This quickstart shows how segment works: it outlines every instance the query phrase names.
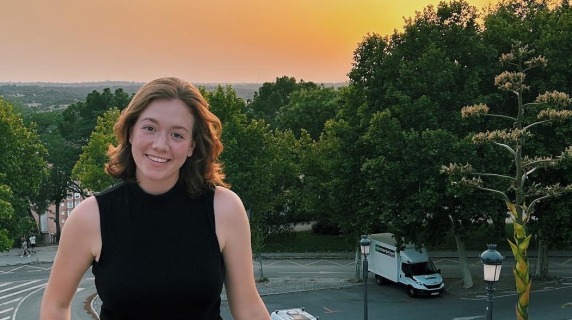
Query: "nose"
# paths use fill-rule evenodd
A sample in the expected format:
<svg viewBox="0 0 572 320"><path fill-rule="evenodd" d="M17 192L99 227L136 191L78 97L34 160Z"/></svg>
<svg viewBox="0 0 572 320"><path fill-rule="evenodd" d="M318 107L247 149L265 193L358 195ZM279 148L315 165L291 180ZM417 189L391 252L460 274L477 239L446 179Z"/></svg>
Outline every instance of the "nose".
<svg viewBox="0 0 572 320"><path fill-rule="evenodd" d="M162 133L156 135L152 145L154 149L159 150L163 150L167 149L168 142L168 138L166 134Z"/></svg>

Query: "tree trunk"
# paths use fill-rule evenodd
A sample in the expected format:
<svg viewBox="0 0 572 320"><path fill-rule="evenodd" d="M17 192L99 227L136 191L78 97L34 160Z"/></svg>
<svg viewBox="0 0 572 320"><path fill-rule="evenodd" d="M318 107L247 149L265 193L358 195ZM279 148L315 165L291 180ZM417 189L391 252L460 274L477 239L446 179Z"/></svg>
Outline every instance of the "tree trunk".
<svg viewBox="0 0 572 320"><path fill-rule="evenodd" d="M535 273L534 276L538 279L546 279L548 276L548 247L546 241L542 240L538 240L538 254Z"/></svg>
<svg viewBox="0 0 572 320"><path fill-rule="evenodd" d="M39 235L40 233L40 222L39 220L41 215L38 212L38 220L37 222L32 212L31 207L28 207L27 209L28 215L31 220L35 222L35 229L34 234Z"/></svg>
<svg viewBox="0 0 572 320"><path fill-rule="evenodd" d="M56 238L54 239L56 244L59 244L59 240L61 232L60 221L60 212L59 207L60 209L61 199L60 201L56 201L55 210L55 223L56 231L54 237Z"/></svg>
<svg viewBox="0 0 572 320"><path fill-rule="evenodd" d="M355 281L358 282L360 281L361 277L361 268L362 270L361 263L361 251L359 246L357 246L355 252Z"/></svg>
<svg viewBox="0 0 572 320"><path fill-rule="evenodd" d="M460 239L458 235L455 235L455 239L459 256L460 267L461 269L461 273L463 281L463 288L465 289L472 288L474 284L467 259L466 249L464 241Z"/></svg>
<svg viewBox="0 0 572 320"><path fill-rule="evenodd" d="M259 264L259 275L260 273L259 281L265 281L264 272L263 274L263 269L262 256L259 254L257 254L255 259L258 260Z"/></svg>

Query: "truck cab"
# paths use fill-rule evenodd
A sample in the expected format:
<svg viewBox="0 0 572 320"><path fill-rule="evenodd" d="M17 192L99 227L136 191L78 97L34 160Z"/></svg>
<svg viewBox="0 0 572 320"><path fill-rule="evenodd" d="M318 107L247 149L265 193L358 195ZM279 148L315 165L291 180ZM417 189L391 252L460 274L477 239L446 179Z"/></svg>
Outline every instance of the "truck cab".
<svg viewBox="0 0 572 320"><path fill-rule="evenodd" d="M440 274L440 270L436 269L432 261L430 260L422 262L417 262L411 263L402 260L400 276L400 283L406 285L408 293L411 297L424 294L429 295L439 295L444 288L443 280Z"/></svg>

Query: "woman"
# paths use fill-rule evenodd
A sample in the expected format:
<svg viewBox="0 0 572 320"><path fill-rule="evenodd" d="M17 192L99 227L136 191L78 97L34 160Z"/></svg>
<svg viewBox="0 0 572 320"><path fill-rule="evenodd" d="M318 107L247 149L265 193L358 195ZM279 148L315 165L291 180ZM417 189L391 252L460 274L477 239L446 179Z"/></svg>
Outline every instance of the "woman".
<svg viewBox="0 0 572 320"><path fill-rule="evenodd" d="M114 128L119 146L110 149L106 170L113 176L122 180L120 184L82 202L76 207L66 222L50 277L42 302L41 320L70 319L70 303L84 273L91 265L97 290L102 302L100 319L220 319L220 295L224 284L231 312L235 319L270 319L269 314L256 289L253 272L249 225L243 204L237 195L227 188L218 158L223 148L220 141L221 125L219 119L208 110L208 105L197 89L188 83L176 78L161 78L144 85L122 113Z"/></svg>
<svg viewBox="0 0 572 320"><path fill-rule="evenodd" d="M26 239L25 236L22 236L20 239L21 243L21 247L23 251L22 255L19 256L21 257L31 257L31 254L29 250L28 249L28 244Z"/></svg>

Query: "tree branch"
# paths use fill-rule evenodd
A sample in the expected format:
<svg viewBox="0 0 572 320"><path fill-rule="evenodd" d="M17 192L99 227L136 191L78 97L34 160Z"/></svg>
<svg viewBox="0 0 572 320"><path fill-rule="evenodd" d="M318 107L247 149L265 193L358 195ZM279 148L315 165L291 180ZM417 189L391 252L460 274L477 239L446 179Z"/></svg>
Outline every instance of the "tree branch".
<svg viewBox="0 0 572 320"><path fill-rule="evenodd" d="M525 182L527 181L529 172L527 172L523 174L521 180L520 185L520 189L523 189L524 187ZM530 173L534 172L536 169L537 168L532 168L534 169L530 170Z"/></svg>
<svg viewBox="0 0 572 320"><path fill-rule="evenodd" d="M509 198L507 197L505 193L494 189L491 189L483 187L477 186L478 189L494 193L498 194L502 196L504 200L510 202Z"/></svg>
<svg viewBox="0 0 572 320"><path fill-rule="evenodd" d="M497 142L492 142L495 144L499 146L503 147L509 151L513 157L516 157L516 151L506 144L501 143Z"/></svg>
<svg viewBox="0 0 572 320"><path fill-rule="evenodd" d="M513 181L514 181L514 177L499 174L491 173L471 173L471 175L482 176L496 177L501 178L507 179Z"/></svg>
<svg viewBox="0 0 572 320"><path fill-rule="evenodd" d="M528 213L532 213L533 209L534 206L542 200L548 198L552 196L553 195L547 195L540 197L533 200L528 207ZM530 214L527 215L530 216Z"/></svg>
<svg viewBox="0 0 572 320"><path fill-rule="evenodd" d="M542 124L548 122L552 122L553 120L551 119L549 120L545 120L533 123L523 128L523 130L527 130L532 127L536 125Z"/></svg>
<svg viewBox="0 0 572 320"><path fill-rule="evenodd" d="M501 118L507 119L512 121L516 121L517 119L513 117L503 115L495 114L482 114L485 116Z"/></svg>
<svg viewBox="0 0 572 320"><path fill-rule="evenodd" d="M548 162L558 162L558 160L554 159L540 159L542 160L538 160L532 161L529 163L522 165L526 167L533 166L534 166L541 163ZM537 169L536 167L533 169ZM533 170L532 168L531 170Z"/></svg>
<svg viewBox="0 0 572 320"><path fill-rule="evenodd" d="M527 177L528 176L538 169L539 168L535 167L525 173L523 176L523 177Z"/></svg>

